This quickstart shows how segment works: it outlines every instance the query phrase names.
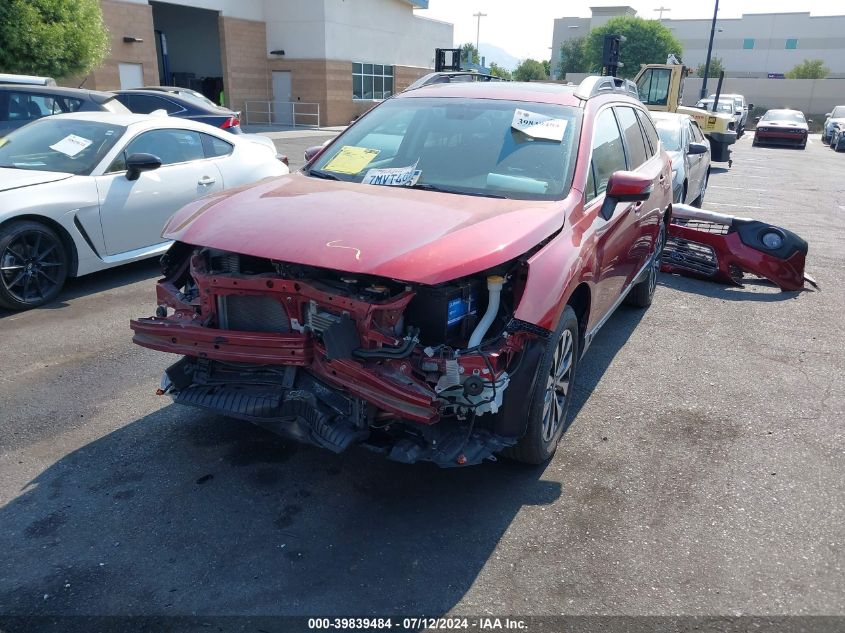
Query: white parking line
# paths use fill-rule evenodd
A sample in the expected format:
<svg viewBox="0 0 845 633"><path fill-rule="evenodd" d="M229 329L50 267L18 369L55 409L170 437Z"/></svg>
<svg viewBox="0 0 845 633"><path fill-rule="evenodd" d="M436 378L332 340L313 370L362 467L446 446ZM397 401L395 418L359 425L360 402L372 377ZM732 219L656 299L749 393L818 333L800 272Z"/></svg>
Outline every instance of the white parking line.
<svg viewBox="0 0 845 633"><path fill-rule="evenodd" d="M760 189L741 187L731 187L715 185L708 185L708 190L712 189L727 190L749 191L756 192L765 192L765 189Z"/></svg>
<svg viewBox="0 0 845 633"><path fill-rule="evenodd" d="M757 206L738 204L726 203L714 202L709 200L705 203L710 206L738 207L749 209L763 210L770 207Z"/></svg>

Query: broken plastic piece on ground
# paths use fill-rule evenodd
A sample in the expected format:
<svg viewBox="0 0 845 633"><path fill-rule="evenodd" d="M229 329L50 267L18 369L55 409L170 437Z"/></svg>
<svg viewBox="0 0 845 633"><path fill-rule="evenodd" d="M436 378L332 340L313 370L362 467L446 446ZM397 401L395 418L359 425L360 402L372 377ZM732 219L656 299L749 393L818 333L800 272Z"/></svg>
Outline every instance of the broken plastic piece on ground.
<svg viewBox="0 0 845 633"><path fill-rule="evenodd" d="M744 272L768 279L784 291L796 291L804 289L805 280L818 289L818 284L804 273L808 243L790 230L748 218L737 217L700 209L677 203L673 208L672 222L669 226L666 245L663 252L660 270L739 286Z"/></svg>

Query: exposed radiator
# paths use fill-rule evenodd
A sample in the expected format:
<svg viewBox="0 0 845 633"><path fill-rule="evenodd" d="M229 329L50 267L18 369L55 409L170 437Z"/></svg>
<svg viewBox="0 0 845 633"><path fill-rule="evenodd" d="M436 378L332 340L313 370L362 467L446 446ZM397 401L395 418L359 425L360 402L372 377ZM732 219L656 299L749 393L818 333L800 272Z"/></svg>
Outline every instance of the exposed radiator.
<svg viewBox="0 0 845 633"><path fill-rule="evenodd" d="M273 298L264 296L238 295L218 296L218 303L219 325L220 329L254 332L270 332L285 333L290 331L290 320L281 303Z"/></svg>

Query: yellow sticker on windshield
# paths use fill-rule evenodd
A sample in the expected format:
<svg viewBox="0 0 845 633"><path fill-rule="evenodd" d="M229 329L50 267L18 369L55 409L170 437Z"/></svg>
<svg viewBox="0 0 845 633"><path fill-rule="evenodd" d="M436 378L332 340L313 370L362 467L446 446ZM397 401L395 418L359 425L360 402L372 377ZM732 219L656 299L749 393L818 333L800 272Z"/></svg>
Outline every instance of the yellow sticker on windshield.
<svg viewBox="0 0 845 633"><path fill-rule="evenodd" d="M2 147L9 142L4 138L0 138L0 147Z"/></svg>
<svg viewBox="0 0 845 633"><path fill-rule="evenodd" d="M353 146L343 146L340 150L324 167L325 170L337 173L353 175L360 173L369 163L373 161L380 152L379 150Z"/></svg>

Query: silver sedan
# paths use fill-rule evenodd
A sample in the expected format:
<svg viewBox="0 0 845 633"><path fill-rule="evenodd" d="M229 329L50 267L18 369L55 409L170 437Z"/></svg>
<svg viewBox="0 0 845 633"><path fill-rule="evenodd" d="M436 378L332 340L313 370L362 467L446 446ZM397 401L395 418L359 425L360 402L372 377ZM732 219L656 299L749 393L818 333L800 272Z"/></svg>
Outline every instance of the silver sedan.
<svg viewBox="0 0 845 633"><path fill-rule="evenodd" d="M0 139L0 308L21 309L36 307L56 297L68 276L78 276L164 253L171 243L161 238L162 227L174 212L195 199L226 189L289 173L288 167L279 159L271 139L250 135L232 135L202 123L167 116L95 113L76 113L40 119Z"/></svg>

